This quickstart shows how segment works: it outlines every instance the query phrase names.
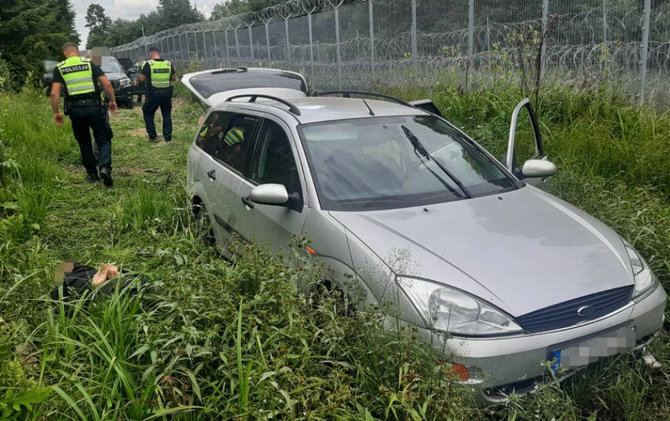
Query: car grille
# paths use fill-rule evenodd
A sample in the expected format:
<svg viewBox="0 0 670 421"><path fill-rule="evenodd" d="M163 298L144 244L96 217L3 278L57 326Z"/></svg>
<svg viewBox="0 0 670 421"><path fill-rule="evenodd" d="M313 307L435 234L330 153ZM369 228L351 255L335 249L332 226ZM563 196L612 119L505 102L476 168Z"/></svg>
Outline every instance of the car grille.
<svg viewBox="0 0 670 421"><path fill-rule="evenodd" d="M596 319L616 310L627 304L632 299L633 286L626 286L605 291L571 300L535 311L516 318L519 323L527 332L532 333L547 331L571 326L583 321ZM589 307L583 310L583 315L578 314L578 310L585 307Z"/></svg>

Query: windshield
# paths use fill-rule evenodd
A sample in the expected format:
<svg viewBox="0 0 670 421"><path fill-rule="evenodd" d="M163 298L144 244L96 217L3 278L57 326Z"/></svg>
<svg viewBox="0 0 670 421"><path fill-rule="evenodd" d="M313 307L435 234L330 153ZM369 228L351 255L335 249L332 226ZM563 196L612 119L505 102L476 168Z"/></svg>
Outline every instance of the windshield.
<svg viewBox="0 0 670 421"><path fill-rule="evenodd" d="M399 117L378 117L305 125L300 128L303 142L307 151L322 207L329 210L369 210L416 206L482 196L504 192L517 188L514 179L449 124L433 116L403 116Z"/></svg>
<svg viewBox="0 0 670 421"><path fill-rule="evenodd" d="M114 57L108 56L101 56L102 62L101 69L106 73L123 73L123 69L119 63Z"/></svg>

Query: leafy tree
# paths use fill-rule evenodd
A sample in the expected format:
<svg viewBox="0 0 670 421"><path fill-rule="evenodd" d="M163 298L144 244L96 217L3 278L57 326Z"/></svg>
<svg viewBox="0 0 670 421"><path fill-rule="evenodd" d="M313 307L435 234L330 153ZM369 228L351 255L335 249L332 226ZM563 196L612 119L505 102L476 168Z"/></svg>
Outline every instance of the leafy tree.
<svg viewBox="0 0 670 421"><path fill-rule="evenodd" d="M113 46L120 45L134 41L142 36L142 28L144 28L144 35L150 35L182 24L203 21L205 17L196 8L191 5L189 0L160 0L158 8L155 10L134 20L118 19L112 22L109 27L105 32L107 46Z"/></svg>
<svg viewBox="0 0 670 421"><path fill-rule="evenodd" d="M191 5L189 0L159 0L158 13L164 25L161 29L166 29L188 23L198 22L205 20L204 15Z"/></svg>
<svg viewBox="0 0 670 421"><path fill-rule="evenodd" d="M107 43L107 37L112 21L105 13L105 9L99 4L94 3L89 5L86 15L86 24L85 26L89 28L89 33L87 41L87 48L91 48L95 46L105 46Z"/></svg>
<svg viewBox="0 0 670 421"><path fill-rule="evenodd" d="M67 41L80 42L79 37L75 30L74 17L75 15L69 0L1 0L0 5L0 59L9 70L11 75L10 87L17 88L27 81L36 82L41 78L41 64L43 59L62 59L61 45Z"/></svg>
<svg viewBox="0 0 670 421"><path fill-rule="evenodd" d="M219 3L214 6L210 19L215 20L221 19L225 17L233 16L239 14L258 11L264 8L273 6L283 2L286 0L229 0L224 3Z"/></svg>

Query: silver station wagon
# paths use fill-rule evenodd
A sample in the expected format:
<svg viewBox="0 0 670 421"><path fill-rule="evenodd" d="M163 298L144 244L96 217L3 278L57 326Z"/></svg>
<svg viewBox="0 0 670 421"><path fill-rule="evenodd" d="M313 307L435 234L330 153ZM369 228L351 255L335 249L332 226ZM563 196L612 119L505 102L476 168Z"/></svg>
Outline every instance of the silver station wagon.
<svg viewBox="0 0 670 421"><path fill-rule="evenodd" d="M541 138L530 105L526 99L513 110L508 153L502 164L473 140L441 116L430 100L410 103L380 95L343 92L308 97L305 79L297 73L266 69L241 68L202 71L185 75L182 80L209 109L189 151L187 189L194 203L206 212L222 254L233 237L270 245L274 250L286 247L295 235L304 235L311 240L309 252L330 267L327 283L343 289L360 307L378 306L416 328L420 336L452 363L457 380L476 390L479 401L492 403L504 400L509 393L531 391L536 383L565 376L601 358L641 348L662 328L667 294L643 258L614 231L596 219L532 185L556 172L556 167L543 156ZM528 111L536 139L537 159L527 160L517 169L514 158L517 117Z"/></svg>

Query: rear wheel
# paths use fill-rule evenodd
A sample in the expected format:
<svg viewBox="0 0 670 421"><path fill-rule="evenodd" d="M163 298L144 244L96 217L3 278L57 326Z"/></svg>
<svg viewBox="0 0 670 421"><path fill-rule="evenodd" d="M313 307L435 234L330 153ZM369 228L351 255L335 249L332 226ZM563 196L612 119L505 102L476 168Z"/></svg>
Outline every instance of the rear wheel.
<svg viewBox="0 0 670 421"><path fill-rule="evenodd" d="M212 225L205 206L200 200L196 198L193 202L192 210L196 221L196 225L199 230L204 233L202 236L204 243L209 247L214 247L216 243L215 235L213 229Z"/></svg>

